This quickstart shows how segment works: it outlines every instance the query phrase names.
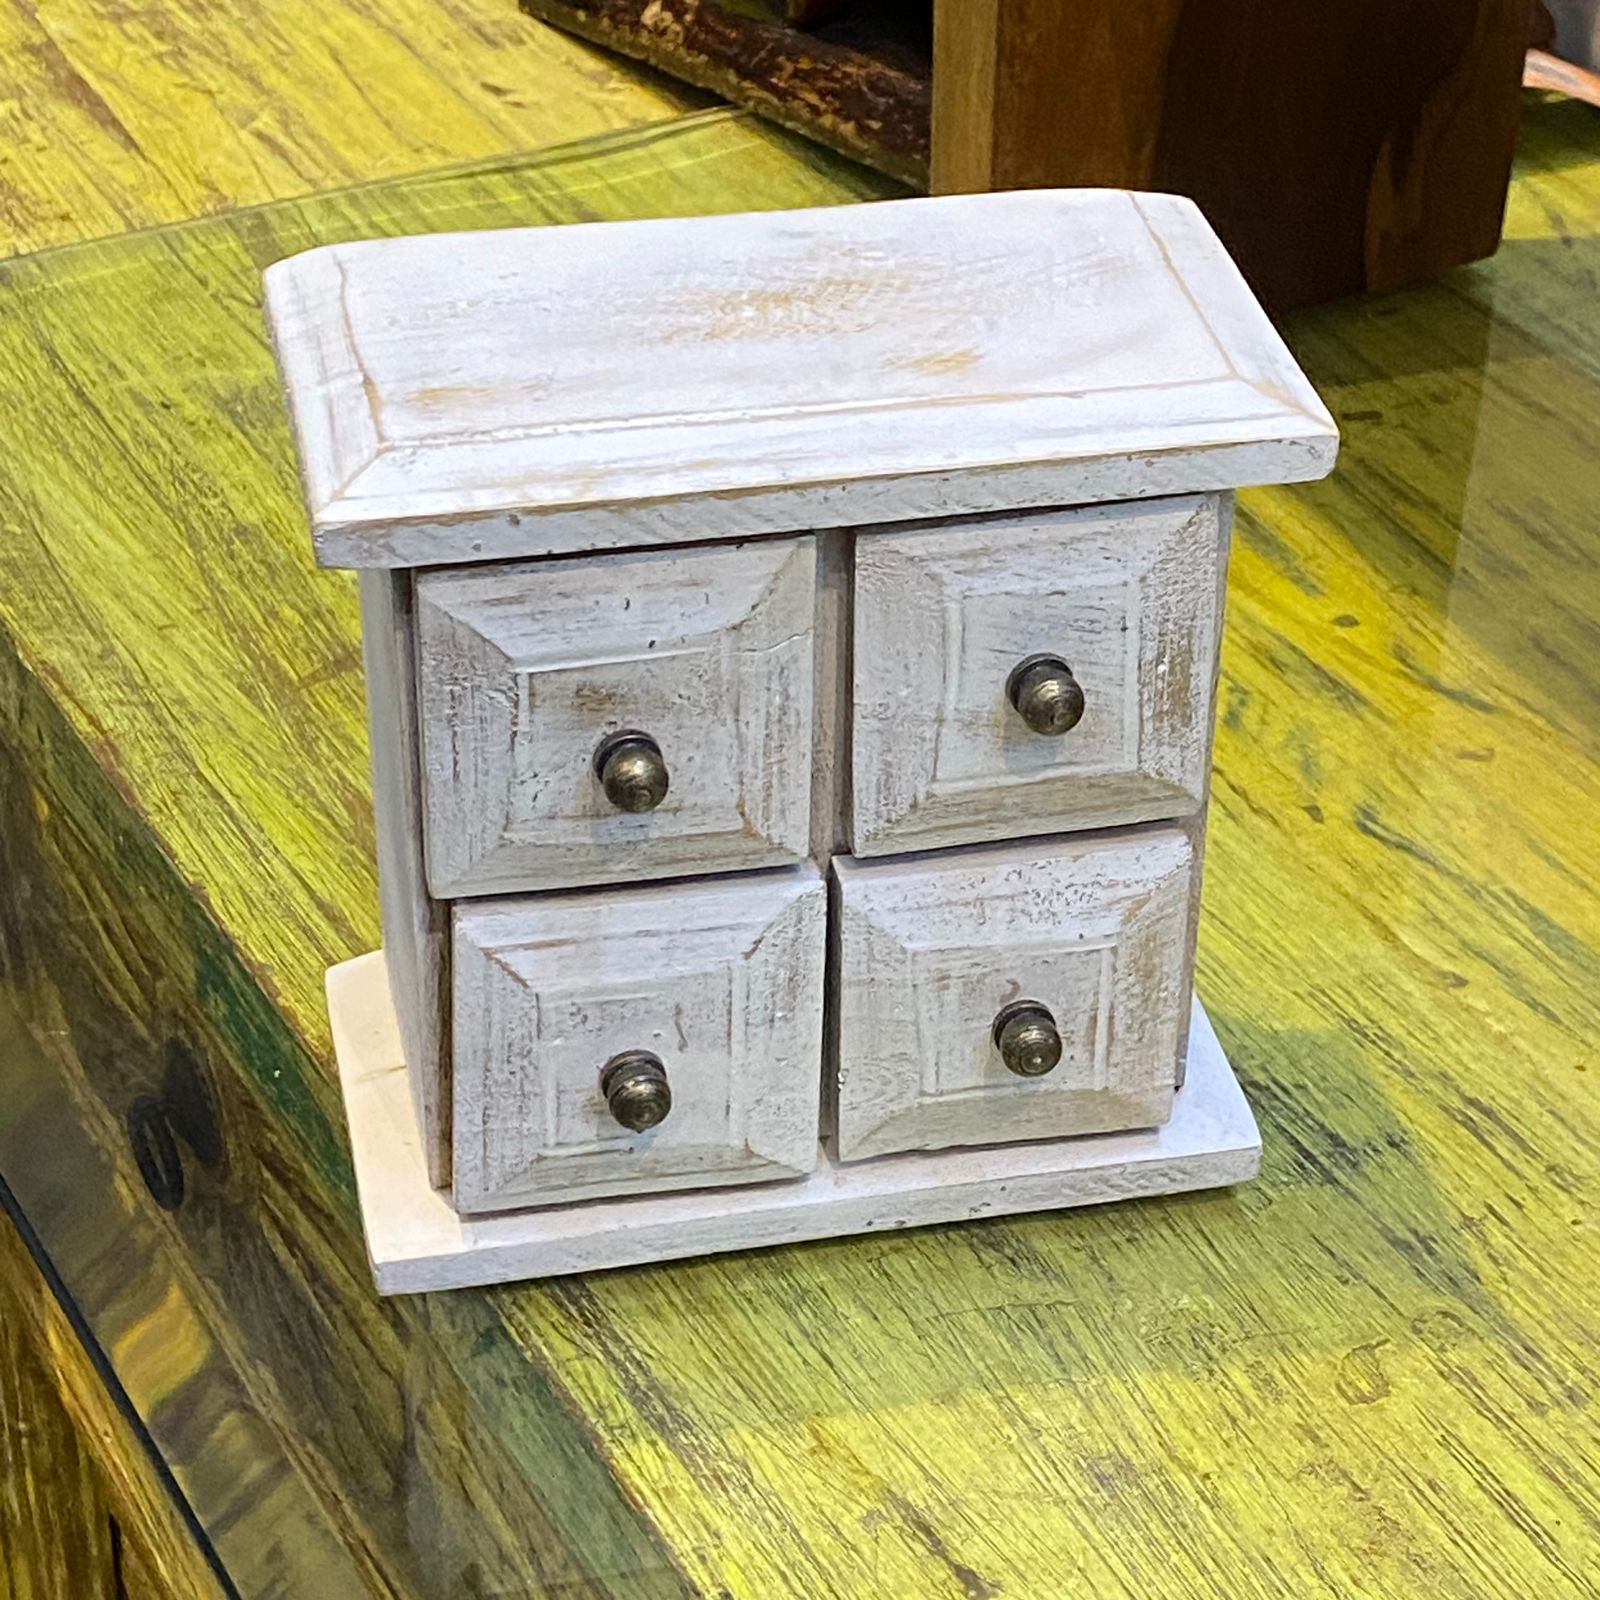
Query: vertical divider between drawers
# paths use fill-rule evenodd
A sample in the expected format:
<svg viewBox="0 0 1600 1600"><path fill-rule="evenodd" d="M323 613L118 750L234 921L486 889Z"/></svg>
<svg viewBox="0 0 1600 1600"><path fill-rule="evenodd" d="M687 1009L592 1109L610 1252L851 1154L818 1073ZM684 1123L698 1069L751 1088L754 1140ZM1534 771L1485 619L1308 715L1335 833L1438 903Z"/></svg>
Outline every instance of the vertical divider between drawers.
<svg viewBox="0 0 1600 1600"><path fill-rule="evenodd" d="M828 887L827 949L825 959L822 1080L819 1086L819 1133L824 1142L831 1145L836 1124L838 1039L838 910L830 860L836 852L849 850L850 840L855 533L849 529L818 530L818 595L815 646L815 717L813 767L812 853Z"/></svg>

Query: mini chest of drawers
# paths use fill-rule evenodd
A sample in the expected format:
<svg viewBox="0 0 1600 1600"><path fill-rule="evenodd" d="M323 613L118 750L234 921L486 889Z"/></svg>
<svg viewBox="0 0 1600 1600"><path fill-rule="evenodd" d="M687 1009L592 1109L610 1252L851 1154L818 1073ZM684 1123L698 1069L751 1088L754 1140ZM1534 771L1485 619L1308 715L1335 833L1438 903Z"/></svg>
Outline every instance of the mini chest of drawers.
<svg viewBox="0 0 1600 1600"><path fill-rule="evenodd" d="M1190 991L1232 489L1323 474L1334 460L1333 425L1193 205L1171 197L1087 191L998 194L815 211L377 241L318 250L271 268L267 293L322 563L360 569L385 951L330 973L330 1001L370 1251L383 1289L438 1287L1237 1181L1254 1171L1259 1146L1248 1110Z"/></svg>

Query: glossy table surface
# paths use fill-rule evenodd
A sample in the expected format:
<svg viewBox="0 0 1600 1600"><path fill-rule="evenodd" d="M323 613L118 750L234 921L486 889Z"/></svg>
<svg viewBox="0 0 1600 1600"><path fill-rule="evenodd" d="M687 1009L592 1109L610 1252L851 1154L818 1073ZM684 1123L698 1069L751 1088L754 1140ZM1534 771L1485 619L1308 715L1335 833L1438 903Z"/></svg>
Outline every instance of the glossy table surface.
<svg viewBox="0 0 1600 1600"><path fill-rule="evenodd" d="M345 575L314 572L258 297L260 267L306 245L363 234L872 199L882 182L724 111L615 129L540 152L32 254L0 270L0 967L8 990L0 1065L0 1170L50 1252L242 1595L1186 1596L1553 1596L1597 1593L1600 1511L1594 1222L1600 1128L1592 1087L1600 1007L1600 458L1600 118L1583 106L1532 102L1502 253L1431 288L1300 316L1285 331L1345 431L1342 464L1326 484L1244 495L1231 577L1199 987L1263 1123L1264 1177L1238 1191L805 1247L516 1288L379 1302L367 1282L322 1008L322 969L377 942L355 594ZM183 1201L163 1211L141 1185L123 1123L132 1102L171 1090L175 1065L204 1081L219 1137L185 1144Z"/></svg>

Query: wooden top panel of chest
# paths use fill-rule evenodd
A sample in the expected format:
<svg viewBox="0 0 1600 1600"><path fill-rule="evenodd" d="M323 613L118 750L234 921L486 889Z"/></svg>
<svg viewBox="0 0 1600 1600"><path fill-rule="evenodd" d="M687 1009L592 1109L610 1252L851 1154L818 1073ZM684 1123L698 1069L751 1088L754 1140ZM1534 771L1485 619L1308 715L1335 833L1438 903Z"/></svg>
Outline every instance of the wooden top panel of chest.
<svg viewBox="0 0 1600 1600"><path fill-rule="evenodd" d="M1335 451L1335 427L1196 207L1179 197L1090 190L969 195L804 211L434 235L329 246L268 270L268 311L288 384L320 562L330 566L403 567L704 539L1310 479L1326 473Z"/></svg>

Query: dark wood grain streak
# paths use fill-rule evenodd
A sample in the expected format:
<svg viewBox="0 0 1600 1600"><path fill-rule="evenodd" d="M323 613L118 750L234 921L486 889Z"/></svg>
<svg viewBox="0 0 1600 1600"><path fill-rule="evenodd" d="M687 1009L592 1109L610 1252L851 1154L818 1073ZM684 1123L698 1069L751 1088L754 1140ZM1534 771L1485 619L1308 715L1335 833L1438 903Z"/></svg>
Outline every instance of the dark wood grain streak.
<svg viewBox="0 0 1600 1600"><path fill-rule="evenodd" d="M26 1339L17 1287L0 1278L0 1600L117 1600L116 1559L112 1521L98 1473L55 1389L39 1353ZM0 1231L10 1227L0 1213Z"/></svg>
<svg viewBox="0 0 1600 1600"><path fill-rule="evenodd" d="M522 0L523 9L532 15L634 57L758 111L773 120L905 181L923 183L927 173L930 91L927 72L898 49L871 49L801 32L777 19L754 15L708 0Z"/></svg>

